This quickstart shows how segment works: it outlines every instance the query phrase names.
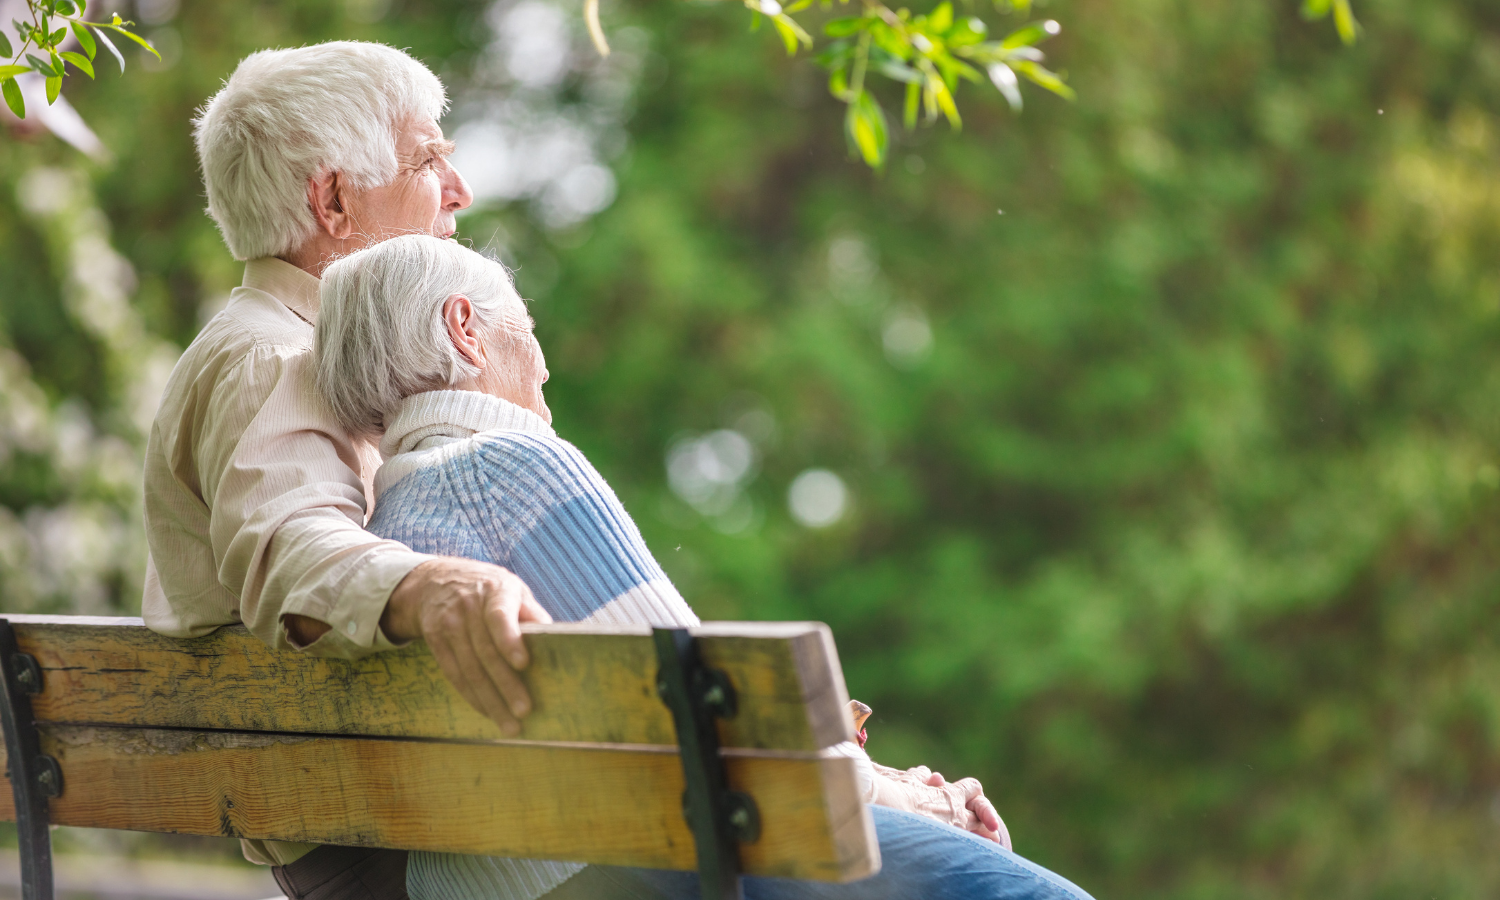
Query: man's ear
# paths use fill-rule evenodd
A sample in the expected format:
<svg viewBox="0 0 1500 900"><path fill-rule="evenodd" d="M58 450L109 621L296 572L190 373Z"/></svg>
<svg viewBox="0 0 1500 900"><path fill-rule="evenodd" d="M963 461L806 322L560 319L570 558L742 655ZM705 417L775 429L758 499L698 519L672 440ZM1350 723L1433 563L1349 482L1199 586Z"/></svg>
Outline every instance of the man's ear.
<svg viewBox="0 0 1500 900"><path fill-rule="evenodd" d="M443 303L443 318L451 341L466 361L482 370L487 366L487 358L472 305L468 298L461 294L452 294Z"/></svg>
<svg viewBox="0 0 1500 900"><path fill-rule="evenodd" d="M353 221L345 207L345 189L340 172L332 171L308 179L308 202L319 229L335 240L346 240L354 230Z"/></svg>

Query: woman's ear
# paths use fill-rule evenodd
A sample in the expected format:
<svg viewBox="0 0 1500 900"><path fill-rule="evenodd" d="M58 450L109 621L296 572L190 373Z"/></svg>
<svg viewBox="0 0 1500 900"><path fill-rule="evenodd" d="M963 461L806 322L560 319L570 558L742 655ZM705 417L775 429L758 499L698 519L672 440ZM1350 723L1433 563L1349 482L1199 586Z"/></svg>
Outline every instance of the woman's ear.
<svg viewBox="0 0 1500 900"><path fill-rule="evenodd" d="M465 360L482 371L486 368L487 362L484 345L479 333L478 323L471 303L468 298L460 294L452 294L443 303L443 317L450 339L455 347Z"/></svg>
<svg viewBox="0 0 1500 900"><path fill-rule="evenodd" d="M309 205L319 229L335 240L345 240L353 233L354 227L352 217L346 210L346 190L339 172L334 171L308 179L307 193Z"/></svg>

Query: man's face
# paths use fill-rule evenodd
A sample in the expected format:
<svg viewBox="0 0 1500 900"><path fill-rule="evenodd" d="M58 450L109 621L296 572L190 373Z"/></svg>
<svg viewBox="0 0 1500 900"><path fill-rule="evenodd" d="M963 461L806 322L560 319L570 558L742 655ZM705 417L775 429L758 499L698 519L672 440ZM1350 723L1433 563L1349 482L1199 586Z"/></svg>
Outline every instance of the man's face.
<svg viewBox="0 0 1500 900"><path fill-rule="evenodd" d="M357 238L362 237L365 243L375 243L399 235L419 233L446 239L456 232L455 213L471 205L473 197L468 185L448 160L454 145L445 139L435 120L412 124L398 131L396 145L399 172L390 183L374 189L347 192L345 196Z"/></svg>

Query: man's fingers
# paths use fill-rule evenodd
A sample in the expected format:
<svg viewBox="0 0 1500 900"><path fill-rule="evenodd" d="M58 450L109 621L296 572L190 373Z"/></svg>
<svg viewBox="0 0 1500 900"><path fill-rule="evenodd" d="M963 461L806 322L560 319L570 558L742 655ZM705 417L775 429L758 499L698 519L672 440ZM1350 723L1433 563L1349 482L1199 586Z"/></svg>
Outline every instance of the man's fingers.
<svg viewBox="0 0 1500 900"><path fill-rule="evenodd" d="M937 772L930 772L926 777L925 783L930 786L937 787L944 787L947 783L943 775Z"/></svg>
<svg viewBox="0 0 1500 900"><path fill-rule="evenodd" d="M448 680L475 709L498 724L505 735L514 736L520 733L520 724L511 714L508 706L493 684L467 642L455 643L446 635L433 635L428 638L428 644Z"/></svg>
<svg viewBox="0 0 1500 900"><path fill-rule="evenodd" d="M529 654L524 644L519 624L522 611L528 608L528 604L540 608L530 590L520 579L508 573L498 584L484 585L487 593L482 608L483 628L513 669L524 669L529 663Z"/></svg>
<svg viewBox="0 0 1500 900"><path fill-rule="evenodd" d="M541 624L549 624L553 622L553 618L541 604L535 600L534 596L528 588L525 593L521 610L518 619L522 622L531 622Z"/></svg>
<svg viewBox="0 0 1500 900"><path fill-rule="evenodd" d="M471 648L489 681L503 698L509 712L517 718L525 717L531 710L531 703L528 691L516 672L501 654L500 649L490 642L494 632L476 629L470 632Z"/></svg>

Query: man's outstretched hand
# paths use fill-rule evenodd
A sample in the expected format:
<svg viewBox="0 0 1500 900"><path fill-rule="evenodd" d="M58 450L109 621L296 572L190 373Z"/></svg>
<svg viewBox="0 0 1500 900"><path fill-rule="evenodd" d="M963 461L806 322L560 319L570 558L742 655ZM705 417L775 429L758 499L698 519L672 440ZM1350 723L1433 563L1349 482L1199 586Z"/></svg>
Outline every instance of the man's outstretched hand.
<svg viewBox="0 0 1500 900"><path fill-rule="evenodd" d="M553 621L524 583L509 570L490 564L461 558L443 557L427 561L413 569L393 591L380 623L388 639L397 642L423 637L448 680L471 705L498 724L507 737L520 734L519 719L531 712L531 699L517 672L530 664L519 625L524 622L547 623Z"/></svg>

